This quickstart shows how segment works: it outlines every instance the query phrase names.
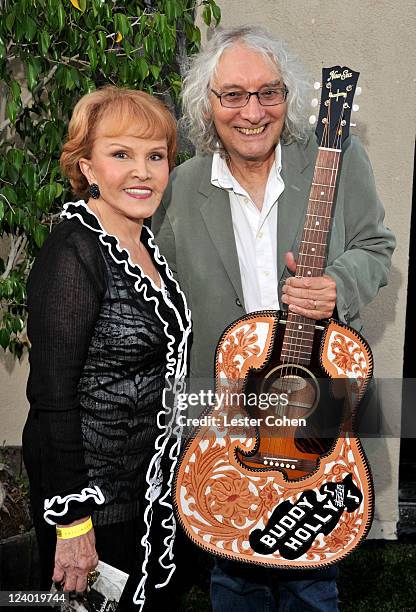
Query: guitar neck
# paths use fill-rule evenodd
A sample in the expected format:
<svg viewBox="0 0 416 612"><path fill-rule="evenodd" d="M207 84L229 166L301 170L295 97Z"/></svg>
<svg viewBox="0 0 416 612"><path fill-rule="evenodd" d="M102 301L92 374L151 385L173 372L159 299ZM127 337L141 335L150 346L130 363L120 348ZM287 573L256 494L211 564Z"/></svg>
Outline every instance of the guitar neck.
<svg viewBox="0 0 416 612"><path fill-rule="evenodd" d="M335 190L341 150L320 147L318 153L306 215L306 220L300 244L296 275L300 277L318 277L323 275L325 264ZM313 343L315 322L302 316L289 312L282 346L281 357L282 362L293 362L303 364L310 364Z"/></svg>
<svg viewBox="0 0 416 612"><path fill-rule="evenodd" d="M319 148L308 205L305 224L300 245L296 275L302 277L315 277L322 276L325 265L327 247L332 216L333 203L341 151L336 149Z"/></svg>

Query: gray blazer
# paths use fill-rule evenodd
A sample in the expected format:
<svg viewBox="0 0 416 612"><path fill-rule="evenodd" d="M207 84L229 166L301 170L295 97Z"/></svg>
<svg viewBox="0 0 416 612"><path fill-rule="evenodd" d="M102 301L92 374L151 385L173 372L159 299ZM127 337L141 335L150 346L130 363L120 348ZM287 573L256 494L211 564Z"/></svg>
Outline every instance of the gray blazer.
<svg viewBox="0 0 416 612"><path fill-rule="evenodd" d="M212 185L210 181L212 155L195 156L174 170L162 203L153 219L152 228L161 251L176 274L192 313L193 325L193 344L191 350L190 375L197 378L213 377L216 345L226 326L245 314L243 294L237 253L232 223L228 192ZM365 151L357 138L351 137L345 142L328 253L326 272L336 281L338 318L357 329L361 330L360 309L375 297L380 287L387 283L391 257L395 244L394 235L383 225L384 209L377 195L371 166ZM305 145L295 142L282 146L282 176L285 188L278 202L277 244L279 295L289 273L283 260L286 251L293 251L296 257L298 252L318 148L315 137L311 137Z"/></svg>

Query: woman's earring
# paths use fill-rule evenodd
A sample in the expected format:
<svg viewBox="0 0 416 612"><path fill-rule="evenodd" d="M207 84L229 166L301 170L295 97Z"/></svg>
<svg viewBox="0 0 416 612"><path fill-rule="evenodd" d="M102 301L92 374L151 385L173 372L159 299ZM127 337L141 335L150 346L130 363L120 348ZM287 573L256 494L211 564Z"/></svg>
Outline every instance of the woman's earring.
<svg viewBox="0 0 416 612"><path fill-rule="evenodd" d="M100 196L100 190L97 184L93 183L94 184L90 184L89 189L90 194L93 199L98 199Z"/></svg>

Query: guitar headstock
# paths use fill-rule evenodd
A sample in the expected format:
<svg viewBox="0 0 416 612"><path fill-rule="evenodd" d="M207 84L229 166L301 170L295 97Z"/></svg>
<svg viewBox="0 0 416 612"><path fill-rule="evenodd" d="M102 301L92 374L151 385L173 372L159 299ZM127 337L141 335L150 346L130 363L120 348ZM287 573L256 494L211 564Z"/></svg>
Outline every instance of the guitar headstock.
<svg viewBox="0 0 416 612"><path fill-rule="evenodd" d="M356 72L347 67L334 66L329 68L323 68L322 73L322 89L319 115L316 129L316 133L318 140L320 146L335 149L342 149L342 144L349 134L351 112L353 108L353 101L357 86L359 76L359 72Z"/></svg>

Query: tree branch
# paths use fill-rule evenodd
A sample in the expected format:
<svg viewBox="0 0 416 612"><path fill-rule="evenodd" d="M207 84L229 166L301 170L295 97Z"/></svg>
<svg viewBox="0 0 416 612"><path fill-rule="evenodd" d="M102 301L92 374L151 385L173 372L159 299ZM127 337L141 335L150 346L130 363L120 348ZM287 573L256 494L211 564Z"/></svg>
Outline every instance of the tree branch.
<svg viewBox="0 0 416 612"><path fill-rule="evenodd" d="M26 235L16 236L10 233L11 244L10 249L8 255L6 267L4 271L0 277L1 280L5 280L9 276L13 269L20 261L26 246L28 240Z"/></svg>

